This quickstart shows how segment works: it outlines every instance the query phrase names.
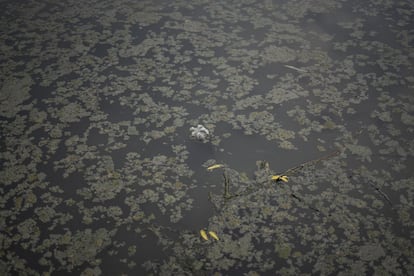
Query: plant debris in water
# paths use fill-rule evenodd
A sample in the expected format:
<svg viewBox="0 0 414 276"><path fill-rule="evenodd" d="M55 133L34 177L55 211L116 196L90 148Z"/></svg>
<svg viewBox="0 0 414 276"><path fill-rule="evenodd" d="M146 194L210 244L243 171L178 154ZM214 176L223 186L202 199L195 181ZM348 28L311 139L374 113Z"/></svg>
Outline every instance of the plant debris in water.
<svg viewBox="0 0 414 276"><path fill-rule="evenodd" d="M414 271L414 174L414 55L412 25L414 6L412 1L344 1L340 0L296 1L145 1L68 1L60 3L41 1L3 1L1 11L0 138L0 275L229 275L233 274L330 275L408 275ZM201 123L208 129L209 139L204 144L189 138L188 129ZM273 180L290 181L276 186Z"/></svg>

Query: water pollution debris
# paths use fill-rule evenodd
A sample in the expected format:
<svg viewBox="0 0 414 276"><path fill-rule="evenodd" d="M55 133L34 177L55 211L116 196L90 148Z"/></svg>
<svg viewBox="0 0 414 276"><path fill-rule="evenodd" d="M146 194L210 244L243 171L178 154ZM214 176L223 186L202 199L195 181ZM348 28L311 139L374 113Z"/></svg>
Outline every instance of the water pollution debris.
<svg viewBox="0 0 414 276"><path fill-rule="evenodd" d="M210 134L209 130L202 125L198 123L197 127L191 127L190 130L191 134L190 137L199 141L203 142L207 142L210 136Z"/></svg>

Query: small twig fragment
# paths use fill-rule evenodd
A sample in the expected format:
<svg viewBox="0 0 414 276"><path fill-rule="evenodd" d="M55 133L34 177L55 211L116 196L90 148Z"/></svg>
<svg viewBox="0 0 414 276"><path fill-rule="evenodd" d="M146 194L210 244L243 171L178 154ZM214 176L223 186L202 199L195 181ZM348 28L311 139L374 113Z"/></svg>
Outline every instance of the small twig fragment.
<svg viewBox="0 0 414 276"><path fill-rule="evenodd" d="M388 195L384 193L381 189L370 181L368 183L384 198L392 207L392 203Z"/></svg>
<svg viewBox="0 0 414 276"><path fill-rule="evenodd" d="M285 67L299 72L304 73L308 72L307 70L299 68L294 66L288 65L284 65Z"/></svg>

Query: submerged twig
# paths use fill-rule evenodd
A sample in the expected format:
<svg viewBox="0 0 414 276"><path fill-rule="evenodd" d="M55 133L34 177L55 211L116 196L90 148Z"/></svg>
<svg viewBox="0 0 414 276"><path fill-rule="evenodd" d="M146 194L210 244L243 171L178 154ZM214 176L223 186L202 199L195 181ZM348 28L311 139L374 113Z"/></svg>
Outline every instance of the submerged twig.
<svg viewBox="0 0 414 276"><path fill-rule="evenodd" d="M227 172L223 172L224 184L224 192L223 197L226 199L228 199L232 197L231 193L230 192L230 180L226 173Z"/></svg>
<svg viewBox="0 0 414 276"><path fill-rule="evenodd" d="M300 202L301 202L307 205L308 208L312 210L321 214L324 214L317 208L312 206L308 203L302 198L293 193L291 193L291 197L292 197Z"/></svg>
<svg viewBox="0 0 414 276"><path fill-rule="evenodd" d="M224 184L224 190L223 197L226 201L234 198L242 196L246 196L258 191L259 190L257 185L255 186L250 186L239 192L235 194L230 194L230 179L226 172L223 172ZM282 175L291 175L300 169L308 165L315 164L338 155L340 153L340 149L329 154L316 159L305 162L297 166L291 168L285 171ZM213 204L216 209L218 209L216 205L212 201L212 196L213 195L209 194L209 199ZM309 208L320 213L322 212L319 209L309 206ZM292 194L292 196L302 202L302 199L296 195ZM255 184L262 184L258 187L264 187L263 186L263 182ZM273 180L269 179L268 182Z"/></svg>
<svg viewBox="0 0 414 276"><path fill-rule="evenodd" d="M295 173L297 171L301 169L306 166L314 164L312 165L314 165L320 162L336 156L340 154L340 150L337 150L329 154L313 160L307 161L297 166L290 168L281 174L284 175L291 175Z"/></svg>
<svg viewBox="0 0 414 276"><path fill-rule="evenodd" d="M384 198L391 206L393 205L390 199L387 194L384 193L378 186L373 183L371 182L373 181L368 181L369 184Z"/></svg>

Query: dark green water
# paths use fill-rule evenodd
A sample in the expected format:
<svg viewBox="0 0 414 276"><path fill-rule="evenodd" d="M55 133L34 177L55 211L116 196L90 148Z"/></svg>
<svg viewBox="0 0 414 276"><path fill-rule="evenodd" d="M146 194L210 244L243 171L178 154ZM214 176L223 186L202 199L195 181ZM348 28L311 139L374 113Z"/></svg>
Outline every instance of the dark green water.
<svg viewBox="0 0 414 276"><path fill-rule="evenodd" d="M414 33L414 6L412 1L244 1L67 1L0 1L0 165L0 275L412 275L414 268L414 173ZM191 139L189 128L202 123L213 134L206 144ZM215 232L220 240L205 240L199 235L202 229ZM270 180L276 174L288 175L288 182ZM222 163L222 168L208 171L207 166Z"/></svg>

